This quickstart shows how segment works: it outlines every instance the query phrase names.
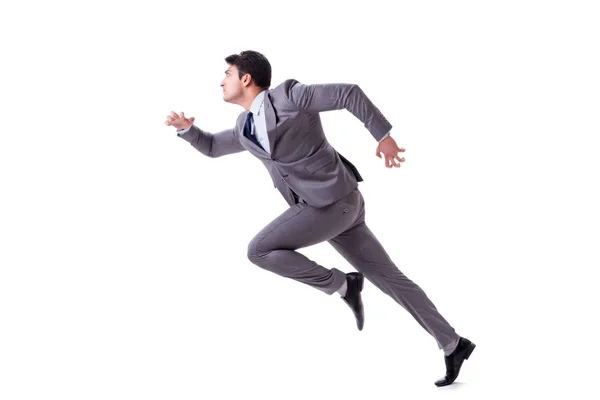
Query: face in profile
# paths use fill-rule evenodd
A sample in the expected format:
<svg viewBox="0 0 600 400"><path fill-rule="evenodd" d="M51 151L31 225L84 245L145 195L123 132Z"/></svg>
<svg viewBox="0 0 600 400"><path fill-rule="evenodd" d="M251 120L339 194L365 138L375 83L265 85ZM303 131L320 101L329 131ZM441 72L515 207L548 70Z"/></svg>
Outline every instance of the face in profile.
<svg viewBox="0 0 600 400"><path fill-rule="evenodd" d="M225 72L225 77L221 83L221 86L223 90L223 99L227 102L234 103L242 97L242 91L243 87L242 82L239 77L239 71L235 65L231 65Z"/></svg>

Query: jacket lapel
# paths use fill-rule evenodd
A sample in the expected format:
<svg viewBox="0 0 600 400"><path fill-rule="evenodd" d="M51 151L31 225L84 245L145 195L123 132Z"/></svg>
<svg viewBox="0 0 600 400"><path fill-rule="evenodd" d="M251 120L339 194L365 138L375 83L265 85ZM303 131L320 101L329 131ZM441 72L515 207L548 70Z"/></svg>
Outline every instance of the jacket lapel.
<svg viewBox="0 0 600 400"><path fill-rule="evenodd" d="M273 154L274 143L276 136L277 131L276 124L276 120L275 111L272 104L269 96L271 91L270 90L265 93L264 99L264 103L265 117L267 133L269 141L270 153Z"/></svg>

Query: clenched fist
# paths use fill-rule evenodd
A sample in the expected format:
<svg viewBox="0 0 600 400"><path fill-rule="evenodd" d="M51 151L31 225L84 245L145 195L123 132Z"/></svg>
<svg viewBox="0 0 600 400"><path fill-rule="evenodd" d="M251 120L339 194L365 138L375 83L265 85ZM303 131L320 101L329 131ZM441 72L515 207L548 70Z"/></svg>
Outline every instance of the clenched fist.
<svg viewBox="0 0 600 400"><path fill-rule="evenodd" d="M166 117L165 125L169 126L173 126L179 130L184 130L189 128L193 123L195 119L194 117L186 118L182 111L179 115L171 110L171 114Z"/></svg>

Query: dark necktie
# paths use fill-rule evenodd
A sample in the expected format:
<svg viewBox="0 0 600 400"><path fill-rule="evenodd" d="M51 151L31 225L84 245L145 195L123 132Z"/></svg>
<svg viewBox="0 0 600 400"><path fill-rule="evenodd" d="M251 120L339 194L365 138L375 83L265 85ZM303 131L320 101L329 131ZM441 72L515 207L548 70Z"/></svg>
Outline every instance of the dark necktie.
<svg viewBox="0 0 600 400"><path fill-rule="evenodd" d="M245 123L244 128L244 134L247 138L253 142L262 149L264 150L264 149L258 141L255 135L252 134L252 130L253 116L252 112L248 112Z"/></svg>

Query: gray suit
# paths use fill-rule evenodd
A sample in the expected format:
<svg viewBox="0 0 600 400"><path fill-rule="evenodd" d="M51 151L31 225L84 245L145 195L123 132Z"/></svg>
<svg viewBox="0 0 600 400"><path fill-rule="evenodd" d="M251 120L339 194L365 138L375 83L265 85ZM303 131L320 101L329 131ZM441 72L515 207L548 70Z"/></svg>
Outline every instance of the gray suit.
<svg viewBox="0 0 600 400"><path fill-rule="evenodd" d="M335 268L325 268L295 250L327 241L356 269L364 273L366 278L405 308L436 340L439 348L445 349L454 345L459 337L422 290L398 269L365 223L364 199L357 186L362 179L356 168L327 142L318 113L326 111L346 109L361 121L374 138L379 141L393 127L356 84L323 84L307 85L291 79L265 92L264 105L269 146L269 153L242 134L247 112L241 112L233 128L214 134L201 130L195 126L179 136L206 156L217 157L247 150L263 162L277 188L290 206L287 210L261 230L251 241L248 247L248 257L254 264L280 275L306 284L332 295L341 287L345 279L345 273Z"/></svg>

